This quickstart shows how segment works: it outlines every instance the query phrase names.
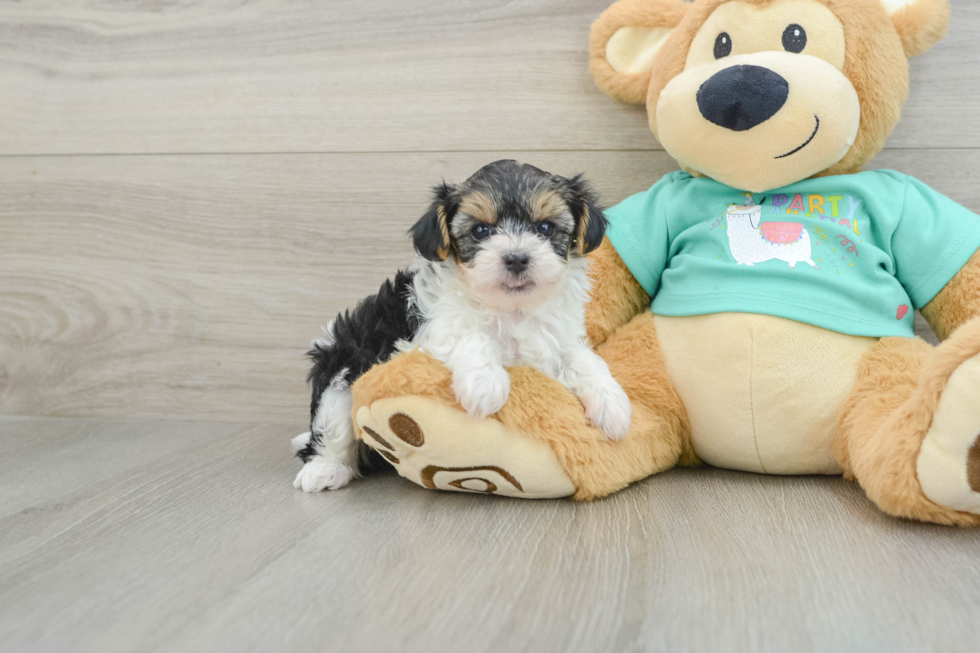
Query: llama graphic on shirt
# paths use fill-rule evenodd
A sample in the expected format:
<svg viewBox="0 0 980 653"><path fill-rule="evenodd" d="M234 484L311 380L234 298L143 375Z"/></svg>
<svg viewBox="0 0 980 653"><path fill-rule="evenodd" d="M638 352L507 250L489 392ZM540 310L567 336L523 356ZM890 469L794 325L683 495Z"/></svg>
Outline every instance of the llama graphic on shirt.
<svg viewBox="0 0 980 653"><path fill-rule="evenodd" d="M746 196L746 205L730 205L727 210L728 236L731 253L739 265L755 266L754 264L776 259L787 262L792 270L800 262L805 262L814 268L819 269L811 257L811 242L809 234L799 222L761 222L762 206L753 203L750 196Z"/></svg>

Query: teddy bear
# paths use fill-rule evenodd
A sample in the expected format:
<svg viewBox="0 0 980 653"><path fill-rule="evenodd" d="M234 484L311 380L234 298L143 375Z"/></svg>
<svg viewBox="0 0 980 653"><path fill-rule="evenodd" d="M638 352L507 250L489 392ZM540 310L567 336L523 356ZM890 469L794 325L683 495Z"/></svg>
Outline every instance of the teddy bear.
<svg viewBox="0 0 980 653"><path fill-rule="evenodd" d="M618 101L646 105L650 130L681 168L606 211L610 226L603 244L590 255L591 300L586 315L588 339L628 394L634 411L628 437L611 442L586 420L581 403L559 383L529 368L511 368L512 394L500 412L479 421L467 415L453 399L450 371L420 351L406 352L366 373L353 387L353 416L358 436L392 462L400 475L426 488L532 498L596 499L678 465L702 464L765 474L829 474L854 479L881 511L899 517L950 525L980 524L980 217L905 174L893 171L863 171L895 126L908 92L908 58L923 53L945 35L950 15L948 0L619 0L598 17L590 33L590 70L598 87ZM913 312L919 309L942 343L936 347L913 335Z"/></svg>

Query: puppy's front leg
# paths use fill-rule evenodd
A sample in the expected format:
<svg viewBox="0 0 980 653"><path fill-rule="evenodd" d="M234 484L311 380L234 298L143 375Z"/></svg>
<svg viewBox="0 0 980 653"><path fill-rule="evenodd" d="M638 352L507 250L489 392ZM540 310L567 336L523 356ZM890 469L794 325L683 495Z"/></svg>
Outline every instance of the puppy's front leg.
<svg viewBox="0 0 980 653"><path fill-rule="evenodd" d="M510 391L510 378L501 361L501 353L497 344L484 334L471 334L459 339L450 356L449 363L453 376L453 391L458 402L470 415L481 419L499 411L506 402Z"/></svg>
<svg viewBox="0 0 980 653"><path fill-rule="evenodd" d="M581 400L585 408L586 417L611 440L620 440L627 436L631 422L632 408L628 397L618 382L613 378L605 361L584 344L575 344L568 353L564 368L559 380Z"/></svg>

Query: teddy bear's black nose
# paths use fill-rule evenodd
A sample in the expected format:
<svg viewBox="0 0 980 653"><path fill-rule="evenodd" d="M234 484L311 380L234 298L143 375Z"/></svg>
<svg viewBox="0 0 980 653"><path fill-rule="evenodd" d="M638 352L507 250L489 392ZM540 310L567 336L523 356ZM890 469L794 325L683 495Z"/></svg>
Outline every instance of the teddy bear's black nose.
<svg viewBox="0 0 980 653"><path fill-rule="evenodd" d="M697 94L697 103L704 118L717 125L736 131L749 130L774 116L783 106L788 98L789 84L782 76L765 67L750 65L739 65L722 70L711 77L702 85Z"/></svg>

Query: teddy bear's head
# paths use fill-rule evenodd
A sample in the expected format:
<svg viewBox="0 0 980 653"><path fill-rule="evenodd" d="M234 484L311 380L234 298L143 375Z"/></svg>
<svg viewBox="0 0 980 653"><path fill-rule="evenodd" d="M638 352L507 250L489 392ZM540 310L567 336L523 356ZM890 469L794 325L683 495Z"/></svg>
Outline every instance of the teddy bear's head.
<svg viewBox="0 0 980 653"><path fill-rule="evenodd" d="M877 154L897 122L908 91L908 58L926 51L946 34L950 12L948 0L693 0L619 0L593 24L590 40L590 70L599 87L614 98L631 103L646 103L651 131L683 168L740 189L762 192L814 176L855 172Z"/></svg>

